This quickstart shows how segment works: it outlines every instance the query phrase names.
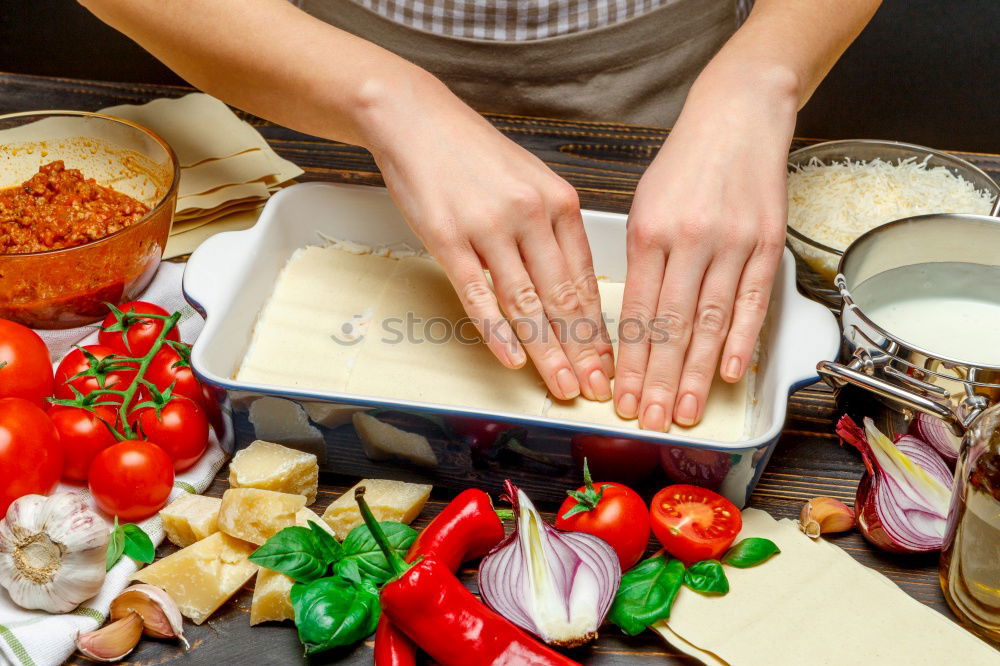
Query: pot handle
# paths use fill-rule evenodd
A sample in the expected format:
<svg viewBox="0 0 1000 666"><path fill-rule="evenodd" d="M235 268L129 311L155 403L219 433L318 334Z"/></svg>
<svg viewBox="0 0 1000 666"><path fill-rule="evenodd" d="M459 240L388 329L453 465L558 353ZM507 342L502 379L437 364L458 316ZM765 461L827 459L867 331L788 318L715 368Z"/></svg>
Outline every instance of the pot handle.
<svg viewBox="0 0 1000 666"><path fill-rule="evenodd" d="M881 396L900 403L907 407L926 413L943 420L958 437L963 437L966 427L956 413L944 405L894 384L839 363L830 361L821 361L817 366L817 372L823 380L833 388L839 388L847 384L851 384L863 388Z"/></svg>

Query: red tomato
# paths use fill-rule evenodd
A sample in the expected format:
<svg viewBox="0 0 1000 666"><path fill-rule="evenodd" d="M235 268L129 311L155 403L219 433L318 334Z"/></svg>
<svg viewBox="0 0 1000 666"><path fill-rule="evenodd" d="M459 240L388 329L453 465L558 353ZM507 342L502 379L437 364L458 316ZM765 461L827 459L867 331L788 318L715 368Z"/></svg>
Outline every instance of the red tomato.
<svg viewBox="0 0 1000 666"><path fill-rule="evenodd" d="M650 442L626 438L608 437L578 433L573 435L571 442L571 451L574 462L578 468L582 469L584 457L588 460L588 465L595 476L625 483L635 483L644 479L654 471L659 461L659 446Z"/></svg>
<svg viewBox="0 0 1000 666"><path fill-rule="evenodd" d="M49 405L44 399L52 395L53 387L53 375L51 363L46 345L34 331L22 325L6 320L0 319L0 398L17 397L29 400L44 409Z"/></svg>
<svg viewBox="0 0 1000 666"><path fill-rule="evenodd" d="M89 489L98 506L108 514L117 516L120 521L139 521L151 516L164 506L172 489L174 478L173 464L170 456L158 446L148 441L126 440L110 446L97 454L91 464L89 472Z"/></svg>
<svg viewBox="0 0 1000 666"><path fill-rule="evenodd" d="M141 357L148 353L163 328L165 321L158 319L146 319L139 317L127 317L127 332L117 331L107 331L108 328L117 327L118 321L114 313L110 313L104 320L98 337L99 343L113 349L116 353L130 357ZM138 301L122 304L119 308L120 312L156 315L166 317L170 315L162 308L153 304ZM180 341L179 329L175 326L166 336L169 340Z"/></svg>
<svg viewBox="0 0 1000 666"><path fill-rule="evenodd" d="M741 513L733 503L713 491L692 485L679 484L666 487L655 495L651 504L651 521L653 533L668 552L688 565L707 559L718 559L731 545L742 528Z"/></svg>
<svg viewBox="0 0 1000 666"><path fill-rule="evenodd" d="M0 402L0 517L4 516L11 502L26 494L47 494L54 489L59 479L63 463L63 450L56 429L47 415L33 403L21 398L2 398Z"/></svg>
<svg viewBox="0 0 1000 666"><path fill-rule="evenodd" d="M162 448L173 459L175 471L182 471L192 466L203 455L208 443L208 421L203 409L194 401L181 395L170 399L159 411L153 407L143 407L134 411L129 418L134 421L136 430L149 440Z"/></svg>
<svg viewBox="0 0 1000 666"><path fill-rule="evenodd" d="M599 483L585 485L576 492L590 499L586 503L572 497L567 498L558 511L555 525L558 529L582 532L596 536L607 542L617 553L622 571L628 570L640 559L646 549L650 534L650 519L646 504L636 492L625 486L617 483ZM567 513L580 505L587 506L596 501L596 506L567 517Z"/></svg>
<svg viewBox="0 0 1000 666"><path fill-rule="evenodd" d="M87 345L82 348L90 353L97 361L92 361L79 349L75 349L65 356L57 368L55 376L56 385L55 398L70 400L76 398L70 385L85 396L99 389L119 390L124 391L130 386L135 375L135 370L113 369L114 365L121 366L114 358L108 359L116 353L109 347L102 345ZM108 395L101 398L100 402L112 402L121 405L121 396ZM69 379L81 373L87 374L76 379Z"/></svg>
<svg viewBox="0 0 1000 666"><path fill-rule="evenodd" d="M48 415L58 431L64 452L64 459L62 477L71 481L86 482L90 465L95 456L104 449L115 444L117 440L105 423L114 426L118 413L110 407L96 407L93 412L82 408L56 405L49 410Z"/></svg>
<svg viewBox="0 0 1000 666"><path fill-rule="evenodd" d="M177 351L169 347L164 347L152 358L145 375L145 379L162 391L173 385L173 395L181 395L199 402L203 400L201 383L196 378L189 364L183 361Z"/></svg>

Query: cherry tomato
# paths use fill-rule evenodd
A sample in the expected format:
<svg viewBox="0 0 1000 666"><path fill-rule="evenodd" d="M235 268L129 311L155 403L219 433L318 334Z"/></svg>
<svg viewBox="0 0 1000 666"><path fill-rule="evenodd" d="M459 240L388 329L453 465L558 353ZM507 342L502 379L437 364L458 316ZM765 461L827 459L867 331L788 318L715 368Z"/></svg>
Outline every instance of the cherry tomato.
<svg viewBox="0 0 1000 666"><path fill-rule="evenodd" d="M95 360L89 359L81 349L75 349L65 356L58 366L55 375L56 386L55 397L60 399L71 400L75 398L71 386L85 396L99 389L119 390L124 391L131 385L136 373L134 369L113 369L125 365L112 358L116 353L109 347L102 345L88 345L81 348L92 355ZM107 394L98 401L121 404L122 397ZM81 373L86 375L73 379L69 379Z"/></svg>
<svg viewBox="0 0 1000 666"><path fill-rule="evenodd" d="M82 408L56 405L49 409L48 415L59 434L64 453L62 478L77 482L86 482L90 465L95 456L104 449L115 444L117 440L106 423L114 426L118 413L110 407L96 407L93 412Z"/></svg>
<svg viewBox="0 0 1000 666"><path fill-rule="evenodd" d="M2 398L0 402L0 517L4 516L11 502L26 494L48 494L54 489L59 479L63 464L63 450L56 429L44 411L32 402L21 398Z"/></svg>
<svg viewBox="0 0 1000 666"><path fill-rule="evenodd" d="M116 353L129 357L141 357L149 352L164 326L164 319L146 319L129 315L127 313L148 314L166 317L170 314L158 305L138 301L122 304L118 309L125 314L127 333L118 330L108 332L107 328L119 328L119 323L114 313L109 314L103 321L98 337L99 343L113 349ZM180 341L179 329L175 326L165 337L170 340Z"/></svg>
<svg viewBox="0 0 1000 666"><path fill-rule="evenodd" d="M668 478L675 483L684 483L693 484L715 490L721 486L730 468L731 455L727 453L692 449L687 447L661 446L660 451L660 463Z"/></svg>
<svg viewBox="0 0 1000 666"><path fill-rule="evenodd" d="M185 362L177 351L169 347L162 347L150 362L144 378L162 391L173 385L173 394L187 397L198 402L202 402L202 386L195 376L189 364Z"/></svg>
<svg viewBox="0 0 1000 666"><path fill-rule="evenodd" d="M134 411L130 416L130 420L134 420L136 430L149 440L162 448L172 458L175 471L182 471L192 466L203 454L208 444L208 420L202 408L194 401L181 395L172 398L158 410L153 407L142 407Z"/></svg>
<svg viewBox="0 0 1000 666"><path fill-rule="evenodd" d="M650 534L650 517L645 503L637 493L624 485L616 483L589 483L577 490L578 496L583 496L583 501L570 496L564 501L557 514L555 525L558 529L583 532L599 537L612 546L618 556L622 571L628 570L640 559L646 549ZM583 509L567 517L578 506Z"/></svg>
<svg viewBox="0 0 1000 666"><path fill-rule="evenodd" d="M651 517L652 531L668 552L688 565L707 559L718 559L731 545L742 528L741 513L732 502L711 490L691 485L679 484L666 487L655 495L651 504Z"/></svg>
<svg viewBox="0 0 1000 666"><path fill-rule="evenodd" d="M43 409L47 408L48 404L44 399L52 395L53 387L53 375L51 363L46 345L38 335L28 327L0 318L0 398L16 397L31 401Z"/></svg>
<svg viewBox="0 0 1000 666"><path fill-rule="evenodd" d="M584 457L588 460L588 464L592 472L598 477L625 483L635 483L644 479L654 471L659 461L659 446L650 442L626 438L610 437L578 433L571 438L571 455L578 469L582 469Z"/></svg>
<svg viewBox="0 0 1000 666"><path fill-rule="evenodd" d="M126 440L115 444L99 452L92 461L89 472L89 489L98 506L107 513L118 517L119 521L137 521L150 517L165 505L173 486L174 476L173 463L169 455L158 446L148 441Z"/></svg>

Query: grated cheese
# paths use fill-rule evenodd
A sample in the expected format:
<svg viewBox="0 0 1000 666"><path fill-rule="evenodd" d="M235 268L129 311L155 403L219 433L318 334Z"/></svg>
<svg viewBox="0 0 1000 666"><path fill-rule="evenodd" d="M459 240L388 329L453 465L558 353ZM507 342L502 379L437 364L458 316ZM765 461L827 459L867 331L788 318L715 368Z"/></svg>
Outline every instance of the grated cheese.
<svg viewBox="0 0 1000 666"><path fill-rule="evenodd" d="M913 157L894 163L877 159L868 162L847 160L823 165L816 157L788 174L788 225L800 233L829 247L844 251L854 239L871 229L900 218L932 213L962 213L989 214L993 199L990 192L977 190L974 185L942 166L927 168L928 157L919 162ZM790 239L794 250L823 276L833 279L840 258L795 240Z"/></svg>

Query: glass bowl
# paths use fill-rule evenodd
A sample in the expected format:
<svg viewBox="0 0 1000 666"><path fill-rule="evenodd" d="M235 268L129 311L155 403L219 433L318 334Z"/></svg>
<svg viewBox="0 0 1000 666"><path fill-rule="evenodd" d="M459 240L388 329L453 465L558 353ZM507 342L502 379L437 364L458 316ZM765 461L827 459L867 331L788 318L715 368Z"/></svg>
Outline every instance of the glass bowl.
<svg viewBox="0 0 1000 666"><path fill-rule="evenodd" d="M985 190L995 197L1000 195L1000 187L983 171L964 159L924 146L885 140L840 140L814 144L792 152L788 159L789 172L815 159L824 165L846 160L867 162L878 158L893 164L909 158L916 158L918 162L927 159L928 168L942 166L971 183L978 190ZM841 308L841 297L833 283L843 250L829 246L820 240L801 233L789 224L786 228L786 240L796 260L797 281L804 293L836 310ZM927 211L945 213L972 213L977 211Z"/></svg>
<svg viewBox="0 0 1000 666"><path fill-rule="evenodd" d="M103 238L71 248L20 254L0 254L0 317L35 328L52 329L77 327L102 319L108 311L105 302L119 304L135 299L150 282L161 260L174 217L180 168L171 147L154 133L131 122L93 113L57 110L0 115L0 189L19 185L37 172L40 166L61 159L67 168L79 169L85 176L147 204L149 212L137 222Z"/></svg>

